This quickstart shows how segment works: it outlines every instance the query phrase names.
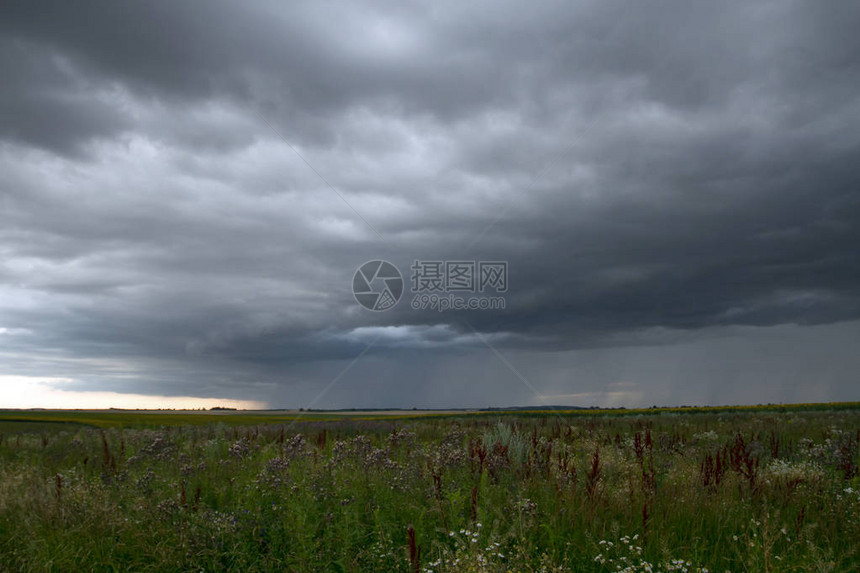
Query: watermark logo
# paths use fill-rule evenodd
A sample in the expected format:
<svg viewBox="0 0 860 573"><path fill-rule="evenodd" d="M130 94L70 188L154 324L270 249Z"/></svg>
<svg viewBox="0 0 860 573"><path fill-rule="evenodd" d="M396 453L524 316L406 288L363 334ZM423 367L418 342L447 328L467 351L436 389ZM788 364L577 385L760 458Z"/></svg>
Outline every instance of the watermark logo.
<svg viewBox="0 0 860 573"><path fill-rule="evenodd" d="M374 311L385 311L395 306L403 294L403 279L398 269L389 262L381 260L374 260L365 263L359 267L353 278L353 293L357 302L366 309Z"/></svg>
<svg viewBox="0 0 860 573"><path fill-rule="evenodd" d="M429 261L415 260L411 267L410 285L413 296L410 306L415 310L493 310L504 309L506 302L504 296L489 296L503 294L508 291L508 263L504 261L485 261L465 260L445 261L435 260ZM394 265L386 261L374 260L363 264L353 277L353 292L357 301L365 308L375 311L383 311L394 307L402 296L404 287L402 275Z"/></svg>

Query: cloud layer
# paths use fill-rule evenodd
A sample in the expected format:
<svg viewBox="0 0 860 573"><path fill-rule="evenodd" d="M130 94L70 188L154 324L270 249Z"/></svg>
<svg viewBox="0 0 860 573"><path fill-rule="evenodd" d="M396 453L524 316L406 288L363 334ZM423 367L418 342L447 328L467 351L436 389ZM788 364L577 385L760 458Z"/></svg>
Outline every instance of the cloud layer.
<svg viewBox="0 0 860 573"><path fill-rule="evenodd" d="M51 4L50 11L22 1L5 4L0 30L0 367L4 375L71 378L79 390L263 400L273 406L328 405L489 405L540 400L533 391L565 401L681 402L667 380L675 377L695 386L690 402L857 398L849 368L858 347L839 343L860 320L860 197L857 188L860 153L860 11L853 2L656 2L427 3L405 6L383 2L186 2ZM351 277L361 262L389 259L405 274L413 260L503 260L509 262L510 286L504 311L414 311L406 300L387 313L367 313L352 299ZM823 371L827 383L805 394L782 372L821 354L815 346L840 348ZM722 384L750 343L772 349L747 365L766 380L758 390ZM626 365L615 379L587 367L603 355ZM708 374L692 359L703 345L723 358ZM661 359L679 367L675 375L642 374ZM319 394L338 376L340 387Z"/></svg>

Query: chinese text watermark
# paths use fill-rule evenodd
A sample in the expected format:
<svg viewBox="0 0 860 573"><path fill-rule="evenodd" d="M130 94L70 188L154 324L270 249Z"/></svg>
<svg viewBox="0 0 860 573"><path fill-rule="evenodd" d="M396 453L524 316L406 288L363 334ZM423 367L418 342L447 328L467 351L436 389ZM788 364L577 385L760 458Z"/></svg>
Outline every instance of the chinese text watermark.
<svg viewBox="0 0 860 573"><path fill-rule="evenodd" d="M498 310L506 308L506 299L503 295L508 292L508 261L452 260L415 260L411 267L410 283L412 298L410 305L413 310ZM397 267L388 261L374 260L360 265L353 278L353 293L358 303L369 311L384 311L393 308L402 297L404 288L403 277Z"/></svg>

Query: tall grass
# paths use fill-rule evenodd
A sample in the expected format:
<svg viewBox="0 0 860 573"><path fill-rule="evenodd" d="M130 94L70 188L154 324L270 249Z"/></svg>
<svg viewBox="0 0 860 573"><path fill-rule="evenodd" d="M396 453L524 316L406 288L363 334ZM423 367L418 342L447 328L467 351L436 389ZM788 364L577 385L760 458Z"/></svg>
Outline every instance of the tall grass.
<svg viewBox="0 0 860 573"><path fill-rule="evenodd" d="M454 417L389 421L314 421L288 426L273 424L238 427L216 424L139 429L115 428L6 433L0 447L0 569L14 571L130 570L139 571L618 571L852 571L860 569L860 478L857 473L860 411L837 411L675 413L663 415Z"/></svg>

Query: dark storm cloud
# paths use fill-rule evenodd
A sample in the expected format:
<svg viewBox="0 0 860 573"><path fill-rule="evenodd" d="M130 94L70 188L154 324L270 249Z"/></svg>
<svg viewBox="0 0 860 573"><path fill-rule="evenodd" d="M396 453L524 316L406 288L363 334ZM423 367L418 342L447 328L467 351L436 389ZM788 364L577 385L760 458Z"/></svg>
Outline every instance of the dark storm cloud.
<svg viewBox="0 0 860 573"><path fill-rule="evenodd" d="M44 46L10 36L0 38L0 72L5 80L0 100L0 114L4 118L0 127L0 135L11 140L57 150L75 150L79 141L113 134L124 126L122 115L105 104L105 94L93 96L91 83L76 76L76 71L68 61Z"/></svg>
<svg viewBox="0 0 860 573"><path fill-rule="evenodd" d="M538 380L565 395L556 376L592 359L572 353L609 349L646 369L650 359L623 349L664 347L654 357L736 327L738 339L759 336L757 328L826 325L860 319L860 180L859 10L850 2L722 3L640 2L387 4L259 2L240 4L226 2L68 3L5 3L0 20L0 172L0 297L1 359L8 373L69 374L84 388L285 400L285 388L310 397L371 344L353 376L371 384L365 404L415 395L414 389L468 377L480 391L431 405L475 403L499 373L482 375L496 359L484 343L516 354ZM348 291L352 275L363 260L390 259L405 273L414 259L508 260L511 286L503 312L411 311L408 298L386 314L363 313ZM620 400L633 394L595 394L599 373L586 367L579 394ZM283 135L350 202L348 207L278 136ZM523 401L521 381L500 363L518 390L498 390L498 400ZM845 372L838 371L830 397L846 397ZM551 369L532 360L550 355L567 356ZM648 383L670 397L672 390L652 377ZM391 389L398 379L410 379L401 393Z"/></svg>

